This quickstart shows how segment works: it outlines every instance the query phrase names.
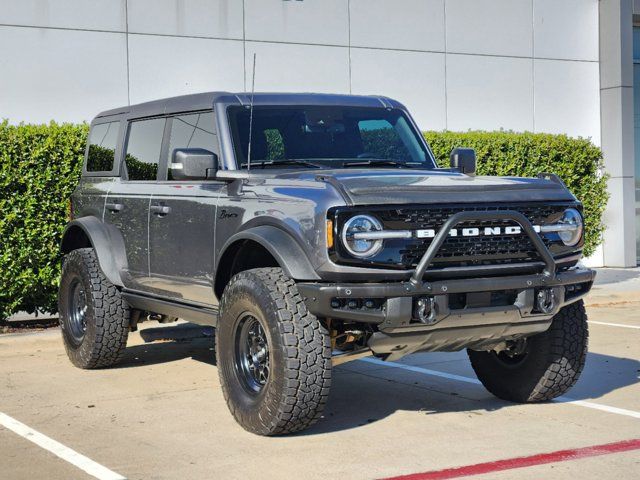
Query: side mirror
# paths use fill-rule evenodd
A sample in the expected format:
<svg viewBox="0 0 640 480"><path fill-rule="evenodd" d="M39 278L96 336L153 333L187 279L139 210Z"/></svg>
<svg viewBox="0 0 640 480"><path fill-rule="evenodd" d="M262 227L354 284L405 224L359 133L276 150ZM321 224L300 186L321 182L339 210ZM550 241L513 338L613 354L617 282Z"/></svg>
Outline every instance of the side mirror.
<svg viewBox="0 0 640 480"><path fill-rule="evenodd" d="M476 155L474 149L466 148L455 148L451 151L450 158L451 167L465 174L472 176L476 174Z"/></svg>
<svg viewBox="0 0 640 480"><path fill-rule="evenodd" d="M213 178L218 168L218 159L217 155L208 150L200 148L182 148L173 150L172 160L170 167L170 175L173 180L204 179Z"/></svg>

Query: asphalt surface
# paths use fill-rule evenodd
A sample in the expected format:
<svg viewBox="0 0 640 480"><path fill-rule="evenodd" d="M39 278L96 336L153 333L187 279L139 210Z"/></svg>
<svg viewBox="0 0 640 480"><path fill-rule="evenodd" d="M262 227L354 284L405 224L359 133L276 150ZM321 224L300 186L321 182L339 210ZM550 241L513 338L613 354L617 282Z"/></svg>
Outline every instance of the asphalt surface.
<svg viewBox="0 0 640 480"><path fill-rule="evenodd" d="M210 478L251 479L290 478L382 478L426 472L640 439L640 283L636 274L624 281L601 282L589 298L590 351L583 376L564 401L532 405L515 405L494 398L477 383L464 352L416 354L390 366L359 360L335 368L331 397L323 419L309 431L293 436L266 439L247 433L235 423L224 402L216 370L211 330L186 324L167 326L149 322L142 331L131 334L124 362L116 368L93 371L76 370L67 360L58 328L41 332L0 335L0 425L1 479L45 478L50 479L125 478L136 479ZM597 478L640 478L640 443L637 448L595 455L579 456L523 467L474 476L482 479ZM50 452L59 448L44 440L44 447L35 443L34 430L66 449L67 461ZM24 425L22 436L6 426L8 418ZM97 464L115 476L95 474ZM92 477L76 465L94 472ZM81 453L89 463L74 456Z"/></svg>

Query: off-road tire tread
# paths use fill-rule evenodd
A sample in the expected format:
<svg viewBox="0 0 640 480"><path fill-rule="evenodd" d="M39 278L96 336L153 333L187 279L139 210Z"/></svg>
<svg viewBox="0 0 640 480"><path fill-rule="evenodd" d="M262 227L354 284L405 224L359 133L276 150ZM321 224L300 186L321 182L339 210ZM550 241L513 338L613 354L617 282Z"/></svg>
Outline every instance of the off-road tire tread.
<svg viewBox="0 0 640 480"><path fill-rule="evenodd" d="M224 379L220 376L223 393L230 410L238 422L247 430L264 435L277 435L290 434L306 429L318 421L328 400L331 382L331 344L328 332L322 323L306 309L306 305L296 286L295 281L288 277L281 268L271 267L253 269L241 272L233 277L223 293L220 304L221 319L226 306L235 300L236 286L249 276L257 277L269 292L269 300L275 308L279 330L285 344L285 388L280 400L277 411L268 425L248 425L246 420L230 399ZM220 353L219 338L216 334L216 352Z"/></svg>
<svg viewBox="0 0 640 480"><path fill-rule="evenodd" d="M129 330L129 306L122 297L119 289L107 279L100 268L94 248L82 248L70 252L66 257L63 264L61 282L65 280L65 269L75 262L80 262L89 278L91 289L90 294L93 307L93 316L95 321L96 333L95 339L88 348L73 349L65 340L65 347L72 362L79 368L90 369L109 367L119 362L124 354Z"/></svg>
<svg viewBox="0 0 640 480"><path fill-rule="evenodd" d="M587 316L583 301L579 300L562 308L555 316L549 329L528 340L543 343L549 348L536 348L527 355L534 355L532 368L522 372L517 381L507 381L490 357L490 352L468 351L472 366L482 384L494 395L505 400L523 403L530 403L547 401L562 395L572 388L579 378L585 364L588 347L588 331Z"/></svg>

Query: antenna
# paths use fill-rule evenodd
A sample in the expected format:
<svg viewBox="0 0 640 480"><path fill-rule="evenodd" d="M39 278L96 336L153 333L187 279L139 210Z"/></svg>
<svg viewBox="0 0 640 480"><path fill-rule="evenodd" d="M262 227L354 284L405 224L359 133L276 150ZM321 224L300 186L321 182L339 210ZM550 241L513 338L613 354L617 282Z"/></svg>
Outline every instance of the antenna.
<svg viewBox="0 0 640 480"><path fill-rule="evenodd" d="M252 132L253 114L254 100L255 82L256 60L256 53L254 53L253 58L252 84L250 106L249 133L249 138L247 156L247 171L250 171L251 165L251 154Z"/></svg>

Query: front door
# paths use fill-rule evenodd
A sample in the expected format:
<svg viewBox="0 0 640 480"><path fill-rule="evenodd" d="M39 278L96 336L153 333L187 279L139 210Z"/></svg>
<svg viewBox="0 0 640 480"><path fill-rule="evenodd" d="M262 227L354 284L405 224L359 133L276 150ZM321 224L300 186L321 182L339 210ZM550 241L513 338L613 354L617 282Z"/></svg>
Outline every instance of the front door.
<svg viewBox="0 0 640 480"><path fill-rule="evenodd" d="M215 181L173 180L170 166L174 150L178 148L202 148L217 153L218 145L213 112L207 111L174 116L168 119L168 141L162 155L158 184L151 199L149 221L150 285L155 293L185 302L213 306L217 304L213 293L214 271L214 232L218 197L225 183Z"/></svg>
<svg viewBox="0 0 640 480"><path fill-rule="evenodd" d="M123 274L123 281L126 287L134 290L149 291L148 222L151 195L156 189L158 168L165 124L165 118L152 118L154 119L137 120L129 123L125 143L126 144L122 178L115 182L108 194L104 214L105 221L115 226L122 235L126 252L127 266Z"/></svg>

